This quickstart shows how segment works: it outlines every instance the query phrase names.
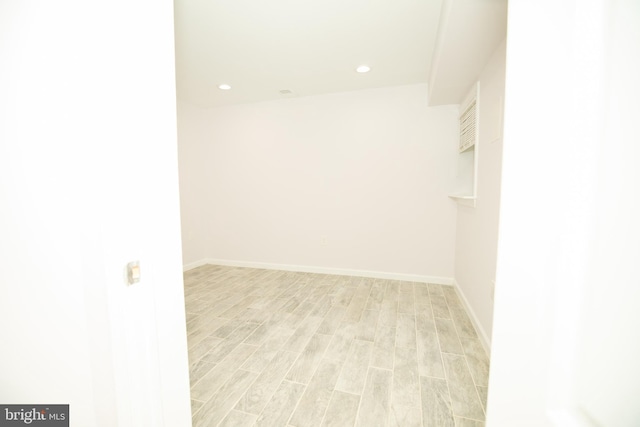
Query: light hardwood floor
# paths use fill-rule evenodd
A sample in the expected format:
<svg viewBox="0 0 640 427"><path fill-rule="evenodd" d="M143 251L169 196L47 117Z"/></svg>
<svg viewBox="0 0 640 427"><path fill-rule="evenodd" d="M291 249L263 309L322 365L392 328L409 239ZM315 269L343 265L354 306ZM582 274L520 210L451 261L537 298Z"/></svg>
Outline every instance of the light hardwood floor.
<svg viewBox="0 0 640 427"><path fill-rule="evenodd" d="M186 272L184 276L190 366L193 425L197 427L234 426L296 426L436 426L484 426L489 360L453 287L430 284L352 277L206 265Z"/></svg>

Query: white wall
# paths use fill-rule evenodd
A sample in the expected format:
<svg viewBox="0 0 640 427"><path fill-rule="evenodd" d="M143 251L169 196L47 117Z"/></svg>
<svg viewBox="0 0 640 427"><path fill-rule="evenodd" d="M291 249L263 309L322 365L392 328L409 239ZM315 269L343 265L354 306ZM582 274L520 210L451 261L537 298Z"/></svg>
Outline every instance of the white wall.
<svg viewBox="0 0 640 427"><path fill-rule="evenodd" d="M290 99L206 110L207 142L204 152L207 191L199 195L206 201L205 233L207 258L238 261L418 275L452 280L455 233L455 204L447 197L455 178L457 123L457 106L427 107L426 85L413 85ZM195 150L198 143L195 138L180 139L183 151ZM199 168L200 163L186 161L180 167ZM183 212L193 209L183 203ZM197 250L185 246L185 253Z"/></svg>
<svg viewBox="0 0 640 427"><path fill-rule="evenodd" d="M479 78L480 85L479 104L479 142L475 150L478 168L477 173L477 198L475 207L459 205L457 215L455 253L455 279L477 320L480 331L486 345L490 343L492 327L493 311L492 283L495 279L501 178L502 136L502 106L504 95L506 42L502 42L494 52L485 66Z"/></svg>
<svg viewBox="0 0 640 427"><path fill-rule="evenodd" d="M204 210L206 199L203 195L207 193L207 183L205 178L207 169L207 161L203 154L207 140L207 122L204 110L179 101L177 110L178 140L181 142L178 147L181 212L181 224L183 248L183 265L188 265L206 258L205 244L206 236L204 231L206 216Z"/></svg>
<svg viewBox="0 0 640 427"><path fill-rule="evenodd" d="M72 426L190 425L189 390L180 254L172 3L141 0L91 2L65 0L56 2L11 0L0 2L0 162L0 338L0 403L69 403ZM126 262L140 260L143 280L136 286L126 287L122 276Z"/></svg>
<svg viewBox="0 0 640 427"><path fill-rule="evenodd" d="M510 2L509 11L502 194L491 373L488 401L487 426L613 426L628 427L640 425L640 408L636 399L640 394L640 341L637 336L640 323L640 291L638 269L640 254L640 206L638 196L640 146L637 135L637 119L640 114L640 49L640 5L636 0L568 2L544 0L537 2ZM545 31L538 31L543 20Z"/></svg>

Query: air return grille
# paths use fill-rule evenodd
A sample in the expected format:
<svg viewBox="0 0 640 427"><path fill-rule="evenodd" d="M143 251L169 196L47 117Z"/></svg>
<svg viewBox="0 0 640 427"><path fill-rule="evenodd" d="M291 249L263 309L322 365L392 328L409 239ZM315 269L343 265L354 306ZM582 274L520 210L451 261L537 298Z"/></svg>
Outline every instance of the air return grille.
<svg viewBox="0 0 640 427"><path fill-rule="evenodd" d="M477 138L477 98L474 96L469 103L464 106L460 118L460 132L459 151L462 152L474 146Z"/></svg>

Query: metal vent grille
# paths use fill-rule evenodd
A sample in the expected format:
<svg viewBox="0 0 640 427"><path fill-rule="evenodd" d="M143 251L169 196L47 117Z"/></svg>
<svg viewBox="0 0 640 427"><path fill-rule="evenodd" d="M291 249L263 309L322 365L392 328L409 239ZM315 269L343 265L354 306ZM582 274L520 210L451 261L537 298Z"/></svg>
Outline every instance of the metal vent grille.
<svg viewBox="0 0 640 427"><path fill-rule="evenodd" d="M477 136L477 99L473 98L463 111L462 115L460 117L460 133L459 150L464 151L471 147L475 144Z"/></svg>

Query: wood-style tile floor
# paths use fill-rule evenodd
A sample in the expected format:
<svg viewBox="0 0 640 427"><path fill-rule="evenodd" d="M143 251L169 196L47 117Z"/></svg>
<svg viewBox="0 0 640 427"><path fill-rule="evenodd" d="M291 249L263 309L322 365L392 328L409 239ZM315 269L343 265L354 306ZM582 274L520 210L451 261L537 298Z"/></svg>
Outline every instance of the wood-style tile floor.
<svg viewBox="0 0 640 427"><path fill-rule="evenodd" d="M489 362L473 327L453 287L430 284L352 277L205 265L184 273L190 366L193 425L197 427L232 426L296 426L437 426L484 426Z"/></svg>

